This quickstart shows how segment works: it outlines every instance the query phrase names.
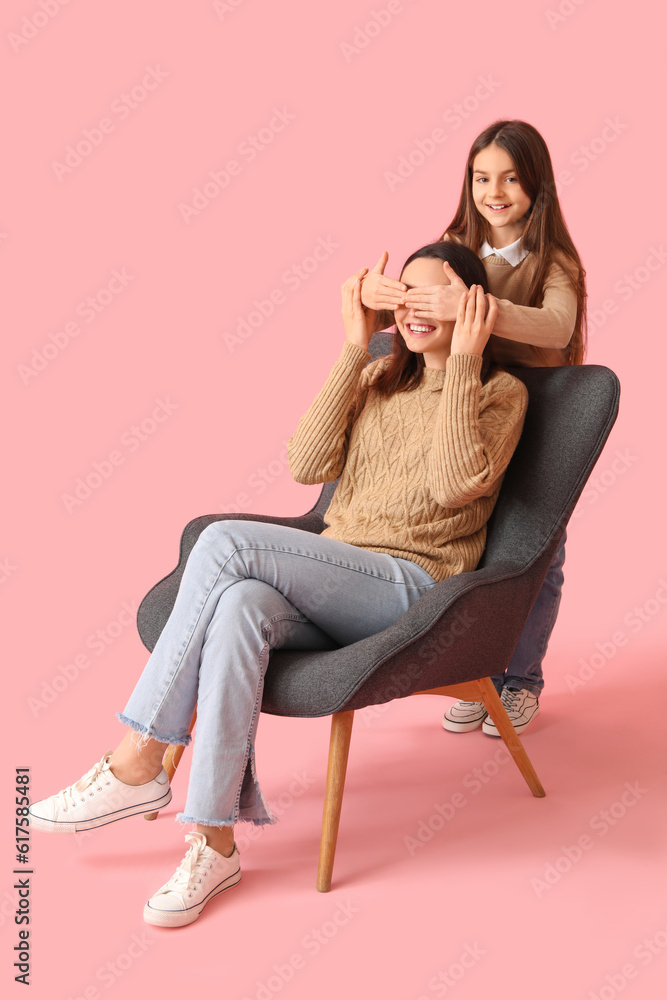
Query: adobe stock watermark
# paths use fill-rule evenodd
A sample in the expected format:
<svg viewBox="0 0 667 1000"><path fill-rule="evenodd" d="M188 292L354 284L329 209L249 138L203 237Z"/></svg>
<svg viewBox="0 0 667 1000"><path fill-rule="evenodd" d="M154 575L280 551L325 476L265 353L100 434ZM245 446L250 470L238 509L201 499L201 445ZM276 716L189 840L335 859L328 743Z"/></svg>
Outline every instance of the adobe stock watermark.
<svg viewBox="0 0 667 1000"><path fill-rule="evenodd" d="M224 20L226 15L235 12L236 9L246 2L244 0L212 0L212 6L220 20Z"/></svg>
<svg viewBox="0 0 667 1000"><path fill-rule="evenodd" d="M413 858L418 850L426 845L452 821L470 801L462 791L456 791L445 802L434 804L432 813L428 817L419 820L414 834L404 836L403 841L409 855ZM471 796L479 794L497 775L505 764L513 758L503 744L495 752L482 766L471 769L463 778L462 785Z"/></svg>
<svg viewBox="0 0 667 1000"><path fill-rule="evenodd" d="M18 568L11 560L9 557L0 558L0 585L6 583L16 572Z"/></svg>
<svg viewBox="0 0 667 1000"><path fill-rule="evenodd" d="M667 924L648 937L644 937L634 948L632 952L632 958L636 961L626 961L616 972L608 973L604 978L604 984L595 990L590 990L586 1000L613 1000L633 981L639 978L643 969L652 964L657 957L661 957L667 949Z"/></svg>
<svg viewBox="0 0 667 1000"><path fill-rule="evenodd" d="M354 26L350 41L343 41L338 44L346 63L351 63L355 57L363 53L368 47L394 20L397 15L405 12L405 4L400 0L389 0L384 7L369 10L365 16L365 22ZM404 0L409 4L415 0Z"/></svg>
<svg viewBox="0 0 667 1000"><path fill-rule="evenodd" d="M68 995L67 1000L100 1000L104 995L100 988L111 989L118 981L123 979L139 959L143 958L150 947L157 941L146 929L139 932L133 932L129 937L128 942L119 953L99 966L94 975L94 982Z"/></svg>
<svg viewBox="0 0 667 1000"><path fill-rule="evenodd" d="M12 926L15 922L17 900L16 899L16 891L5 890L0 903L0 929L8 919Z"/></svg>
<svg viewBox="0 0 667 1000"><path fill-rule="evenodd" d="M282 439L282 448L278 455L259 466L246 478L245 488L237 493L232 501L220 505L219 512L227 514L251 512L255 498L263 495L267 489L287 472L289 472L288 439Z"/></svg>
<svg viewBox="0 0 667 1000"><path fill-rule="evenodd" d="M119 608L109 620L89 634L84 641L84 649L78 652L66 662L58 665L49 680L42 681L38 692L27 697L27 705L35 719L60 698L79 678L81 674L94 664L95 660L103 656L108 650L127 630L135 625L138 601L132 600L122 602Z"/></svg>
<svg viewBox="0 0 667 1000"><path fill-rule="evenodd" d="M600 499L639 461L639 456L630 448L616 449L613 458L604 470L595 473L586 484L579 501L572 515L572 521L576 520L583 516L588 508L597 504Z"/></svg>
<svg viewBox="0 0 667 1000"><path fill-rule="evenodd" d="M282 271L280 283L262 297L253 299L250 309L236 316L234 330L224 330L221 338L231 355L248 340L271 317L278 308L286 303L290 295L295 293L340 247L339 243L329 234L326 238L321 236L317 238L314 245L304 257Z"/></svg>
<svg viewBox="0 0 667 1000"><path fill-rule="evenodd" d="M429 995L422 994L415 1000L432 1000L432 996L441 997L448 995L449 991L462 981L469 971L475 967L487 953L487 949L475 942L472 944L466 943L458 957L445 968L440 970L428 980L427 985Z"/></svg>
<svg viewBox="0 0 667 1000"><path fill-rule="evenodd" d="M240 1000L272 1000L272 997L281 992L287 984L293 980L296 974L306 968L308 960L320 954L340 932L360 911L359 905L349 899L339 901L330 917L319 926L313 927L300 940L300 950L293 952L283 963L274 963L271 972L266 978L257 980L252 993L246 993Z"/></svg>
<svg viewBox="0 0 667 1000"><path fill-rule="evenodd" d="M28 385L30 381L40 374L69 347L73 340L80 336L83 330L82 323L87 326L94 322L117 298L136 277L124 267L113 269L109 278L104 285L91 295L87 296L78 303L74 310L74 318L67 321L58 329L48 334L45 342L38 347L32 347L30 362L17 365L17 371L24 385Z"/></svg>
<svg viewBox="0 0 667 1000"><path fill-rule="evenodd" d="M110 115L103 116L95 125L82 129L79 137L66 146L62 159L51 161L51 167L59 183L72 173L98 148L104 143L109 135L115 132L118 124L126 120L163 82L170 74L157 66L147 66L143 78L128 91L124 91L111 102Z"/></svg>
<svg viewBox="0 0 667 1000"><path fill-rule="evenodd" d="M631 126L623 121L617 116L606 118L600 129L598 134L593 136L587 143L583 143L570 152L569 163L576 168L576 173L568 167L562 167L554 166L554 181L542 184L539 195L542 206L545 207L562 197L565 189L576 183L578 179L612 147L620 136Z"/></svg>
<svg viewBox="0 0 667 1000"><path fill-rule="evenodd" d="M453 644L467 634L477 621L467 609L457 609L447 617L447 625L444 631L439 632L436 627L420 647L418 658L411 660L409 665L390 679L381 693L388 700L363 708L360 713L366 727L370 726L390 708L393 700L406 696L414 686L415 674L423 669L423 661L430 665L448 651Z"/></svg>
<svg viewBox="0 0 667 1000"><path fill-rule="evenodd" d="M576 674L566 674L565 679L568 690L573 694L584 688L629 641L640 632L662 612L667 604L667 579L661 578L654 594L640 604L636 605L623 616L623 628L616 629L609 638L595 643L595 652L584 658L579 659L579 669Z"/></svg>
<svg viewBox="0 0 667 1000"><path fill-rule="evenodd" d="M548 893L595 847L598 842L614 829L649 791L638 782L626 782L618 798L605 809L600 810L592 816L588 823L588 828L598 839L585 832L578 837L575 843L561 846L562 853L553 861L547 862L540 876L531 876L530 885L539 900Z"/></svg>
<svg viewBox="0 0 667 1000"><path fill-rule="evenodd" d="M598 133L586 143L581 144L569 155L569 163L576 169L576 173L568 168L562 168L555 171L556 191L558 197L577 180L577 176L587 171L629 128L629 124L621 121L617 114L613 117L606 117Z"/></svg>
<svg viewBox="0 0 667 1000"><path fill-rule="evenodd" d="M23 16L19 30L7 33L7 38L14 52L18 53L33 39L59 14L62 7L69 4L71 0L40 0L31 14Z"/></svg>
<svg viewBox="0 0 667 1000"><path fill-rule="evenodd" d="M447 625L444 631L438 631L437 624L431 632L428 639L420 646L419 658L425 660L428 666L432 664L455 643L468 633L477 622L477 618L473 617L467 608L461 609L457 608L447 617Z"/></svg>
<svg viewBox="0 0 667 1000"><path fill-rule="evenodd" d="M71 492L63 492L60 497L69 516L79 508L126 462L127 458L140 449L173 414L180 406L169 398L156 397L150 413L128 428L120 435L119 446L111 451L107 456L94 461L90 469L77 477Z"/></svg>
<svg viewBox="0 0 667 1000"><path fill-rule="evenodd" d="M229 159L220 168L209 170L207 178L193 189L189 202L179 201L178 209L182 219L188 225L216 200L221 193L229 188L234 178L240 176L246 166L250 164L273 143L276 138L296 119L296 115L284 107L273 107L270 119L254 133L249 134L237 145L235 157Z"/></svg>
<svg viewBox="0 0 667 1000"><path fill-rule="evenodd" d="M477 83L469 93L442 113L442 119L446 127L436 126L427 136L415 139L412 148L407 152L400 155L393 169L384 171L383 176L391 192L404 183L447 141L450 133L459 129L463 123L478 111L481 105L500 89L502 83L496 80L493 75L480 75L477 79Z"/></svg>
<svg viewBox="0 0 667 1000"><path fill-rule="evenodd" d="M298 799L302 797L310 787L318 782L305 771L292 772L290 784L277 797L267 799L267 804L270 812L279 819L286 814ZM234 835L239 851L243 852L262 837L267 828L267 824L261 824L244 823L238 825Z"/></svg>
<svg viewBox="0 0 667 1000"><path fill-rule="evenodd" d="M610 318L617 315L620 310L620 305L628 302L651 281L654 275L663 268L667 259L667 250L661 245L650 247L647 255L644 260L631 270L626 272L614 282L613 287L614 296L607 297L600 305L588 310L588 339L592 339L598 332L606 326Z"/></svg>
<svg viewBox="0 0 667 1000"><path fill-rule="evenodd" d="M560 25L567 21L587 0L562 0L556 8L550 8L544 12L546 20L552 31L557 29Z"/></svg>

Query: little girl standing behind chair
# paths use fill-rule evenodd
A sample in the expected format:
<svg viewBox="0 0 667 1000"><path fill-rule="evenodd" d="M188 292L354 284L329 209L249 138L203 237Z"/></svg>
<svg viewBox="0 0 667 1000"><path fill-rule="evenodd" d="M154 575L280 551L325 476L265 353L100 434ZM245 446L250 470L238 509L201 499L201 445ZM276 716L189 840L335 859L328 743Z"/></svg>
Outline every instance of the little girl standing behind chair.
<svg viewBox="0 0 667 1000"><path fill-rule="evenodd" d="M439 239L465 243L483 259L491 294L497 299L498 313L491 341L493 359L499 364L532 367L583 363L585 348L585 271L566 226L558 200L550 154L538 130L523 121L495 121L476 138L469 152L461 196L456 214ZM559 608L562 590L565 532L505 673L492 678L517 732L521 733L539 712L539 697L544 686L542 663ZM432 322L453 320L464 285L445 262L442 266L451 284L407 289L405 285L383 275L388 258L386 252L362 283L362 305L378 311L378 330L394 322L390 312L402 304L410 308L413 320L422 321L426 330ZM442 726L451 732L465 732L481 727L487 735L499 736L482 703L458 701L446 711Z"/></svg>

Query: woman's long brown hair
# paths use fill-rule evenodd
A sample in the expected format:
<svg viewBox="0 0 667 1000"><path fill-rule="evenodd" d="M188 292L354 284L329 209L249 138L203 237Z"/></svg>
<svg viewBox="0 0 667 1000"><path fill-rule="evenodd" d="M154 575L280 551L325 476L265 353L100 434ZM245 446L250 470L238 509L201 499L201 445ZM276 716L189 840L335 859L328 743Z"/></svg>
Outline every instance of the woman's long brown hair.
<svg viewBox="0 0 667 1000"><path fill-rule="evenodd" d="M547 273L554 261L564 267L576 295L577 311L575 326L568 348L568 364L582 364L586 348L586 292L585 271L564 220L558 199L550 155L544 139L534 127L520 120L502 120L492 124L475 139L469 153L460 200L455 216L440 238L451 237L462 242L476 253L490 236L489 227L475 206L472 191L473 162L476 156L491 144L497 145L511 157L519 184L531 201L527 225L522 238L522 246L537 256L537 266L529 291L528 306L540 307L542 303L543 289Z"/></svg>

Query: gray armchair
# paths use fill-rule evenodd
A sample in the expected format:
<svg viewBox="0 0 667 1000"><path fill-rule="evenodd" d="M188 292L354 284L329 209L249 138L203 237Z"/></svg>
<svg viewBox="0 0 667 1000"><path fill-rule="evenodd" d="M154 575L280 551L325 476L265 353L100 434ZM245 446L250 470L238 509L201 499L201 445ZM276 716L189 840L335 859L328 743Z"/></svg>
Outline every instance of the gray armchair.
<svg viewBox="0 0 667 1000"><path fill-rule="evenodd" d="M485 551L477 569L437 583L394 624L382 632L347 646L324 651L273 650L266 674L261 711L274 715L297 717L333 716L317 888L327 892L330 887L354 710L419 693L443 694L483 702L534 796L544 796L544 791L489 678L506 668L568 520L608 436L617 414L620 389L615 373L599 365L562 368L510 369L529 389L529 404L522 437L510 464L489 526ZM185 562L201 531L213 521L229 518L272 522L320 533L336 483L325 484L313 509L298 518L280 518L249 514L205 515L192 520L182 533L179 566L147 593L137 613L138 631L147 649L152 650L174 604ZM391 351L392 334L378 333L372 338L370 351L375 358ZM169 747L164 764L172 777L183 747Z"/></svg>

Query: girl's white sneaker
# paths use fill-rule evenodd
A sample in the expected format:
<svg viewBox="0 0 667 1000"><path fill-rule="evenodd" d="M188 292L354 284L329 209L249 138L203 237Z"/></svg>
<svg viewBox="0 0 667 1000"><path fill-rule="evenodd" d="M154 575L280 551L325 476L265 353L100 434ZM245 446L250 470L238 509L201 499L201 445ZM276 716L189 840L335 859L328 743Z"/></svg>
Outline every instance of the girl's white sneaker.
<svg viewBox="0 0 667 1000"><path fill-rule="evenodd" d="M111 771L108 753L78 781L50 797L32 804L29 809L29 821L32 828L48 832L75 833L96 828L133 815L158 811L169 803L172 796L168 775L163 767L155 779L140 785L129 785L117 778Z"/></svg>
<svg viewBox="0 0 667 1000"><path fill-rule="evenodd" d="M225 857L208 846L205 835L199 832L186 834L185 840L191 845L174 875L146 904L144 910L144 920L150 924L163 927L180 927L193 922L198 918L206 904L221 893L239 882L241 878L239 854L236 844L230 857Z"/></svg>
<svg viewBox="0 0 667 1000"><path fill-rule="evenodd" d="M443 728L452 732L465 732L473 730L482 725L487 716L487 712L483 703L461 700L457 700L445 713L443 719Z"/></svg>
<svg viewBox="0 0 667 1000"><path fill-rule="evenodd" d="M518 689L504 686L500 696L501 701L517 734L521 734L531 722L539 714L539 705L537 696L526 688ZM482 729L485 734L497 737L501 736L490 717L484 720Z"/></svg>

